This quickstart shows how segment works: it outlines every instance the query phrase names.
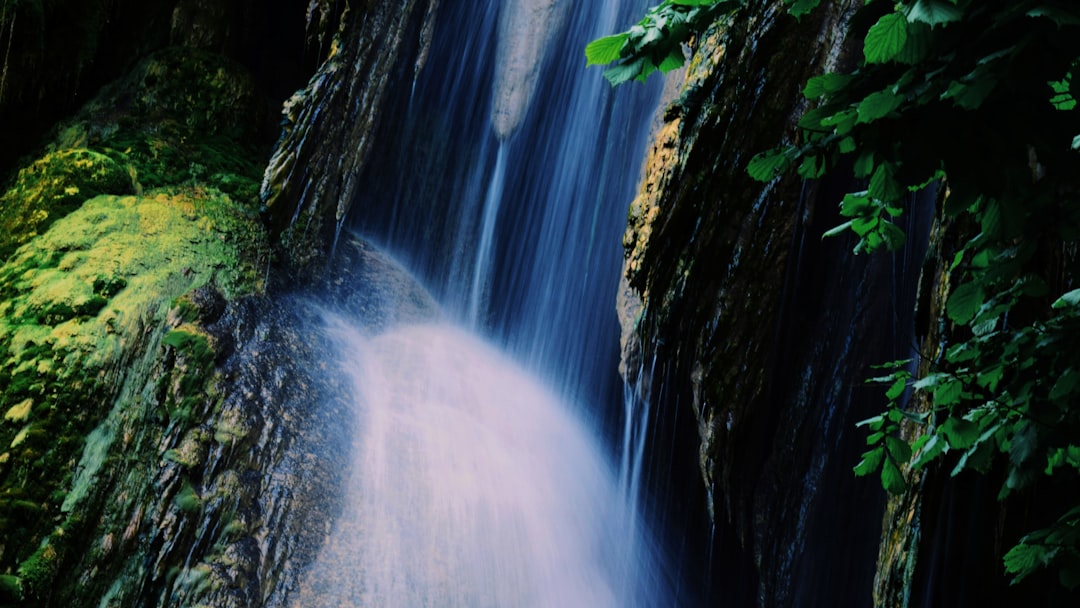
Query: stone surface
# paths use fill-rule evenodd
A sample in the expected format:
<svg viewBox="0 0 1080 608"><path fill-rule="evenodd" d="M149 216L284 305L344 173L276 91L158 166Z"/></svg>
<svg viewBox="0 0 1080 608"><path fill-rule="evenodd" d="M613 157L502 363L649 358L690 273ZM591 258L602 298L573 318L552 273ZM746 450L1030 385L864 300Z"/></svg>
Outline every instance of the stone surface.
<svg viewBox="0 0 1080 608"><path fill-rule="evenodd" d="M283 112L283 133L265 172L261 192L274 234L281 236L291 264L302 269L318 263L337 237L340 226L353 202L359 176L374 148L376 130L390 86L407 86L424 55L424 47L430 39L431 16L439 4L433 0L380 0L355 7L341 17L342 28L334 39L324 61L307 86L286 102Z"/></svg>
<svg viewBox="0 0 1080 608"><path fill-rule="evenodd" d="M800 89L808 78L845 59L842 33L849 14L830 5L797 22L785 13L781 2L769 2L744 14L725 31L711 31L697 42L680 98L668 107L647 161L638 196L631 205L625 241L628 285L640 302L640 313L624 315L624 368L639 397L653 403L657 437L671 437L672 470L698 469L699 480L662 479L658 492L681 496L699 506L670 505L690 523L697 508L708 513L711 521L691 524L686 546L712 558L711 588L716 597L748 605L778 605L863 602L869 597L879 516L880 489L850 479L860 439L849 432L864 410L851 387L861 383L869 363L891 359L871 351L878 342L876 318L890 309L879 293L889 274L882 261L851 260L849 243L820 242L840 195L825 184L805 184L789 176L762 185L746 175L745 166L754 154L795 139L795 124L806 107ZM829 536L838 524L851 527L850 534ZM845 581L832 577L843 570Z"/></svg>
<svg viewBox="0 0 1080 608"><path fill-rule="evenodd" d="M538 76L548 55L549 46L562 34L571 0L505 0L500 12L491 122L497 137L505 140L517 129L527 112L536 89Z"/></svg>

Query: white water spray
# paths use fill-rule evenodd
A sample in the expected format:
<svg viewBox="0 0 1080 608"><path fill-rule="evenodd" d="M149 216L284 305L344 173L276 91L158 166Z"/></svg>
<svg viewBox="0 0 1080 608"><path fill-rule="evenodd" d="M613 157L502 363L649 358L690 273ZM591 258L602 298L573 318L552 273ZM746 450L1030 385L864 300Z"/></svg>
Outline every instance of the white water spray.
<svg viewBox="0 0 1080 608"><path fill-rule="evenodd" d="M554 395L492 347L464 331L445 325L405 325L371 339L337 318L331 329L341 337L344 363L355 390L357 409L352 471L345 497L345 508L297 600L302 606L587 607L654 605L648 594L656 589L652 560L632 547L649 547L620 521L620 500L611 468L601 456L595 439Z"/></svg>

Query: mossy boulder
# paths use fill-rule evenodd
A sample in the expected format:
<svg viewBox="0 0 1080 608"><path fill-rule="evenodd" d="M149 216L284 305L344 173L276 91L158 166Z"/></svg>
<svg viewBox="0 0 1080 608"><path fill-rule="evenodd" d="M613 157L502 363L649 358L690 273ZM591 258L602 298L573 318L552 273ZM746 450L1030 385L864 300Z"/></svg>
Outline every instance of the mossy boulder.
<svg viewBox="0 0 1080 608"><path fill-rule="evenodd" d="M8 413L0 423L0 524L4 534L0 571L17 573L29 595L42 588L54 559L61 559L70 535L57 534L54 521L77 510L78 501L90 491L85 481L95 478L82 470L73 485L73 475L91 430L107 414L138 353L154 347L144 340L153 327L160 333L174 301L198 287L213 284L228 296L261 290L260 253L268 250L255 212L214 188L180 187L134 196L102 195L89 200L16 251L0 268L0 410ZM180 378L193 390L213 366L213 355L205 336L188 325L173 331L173 346L186 357ZM82 469L107 466L106 458L83 460Z"/></svg>
<svg viewBox="0 0 1080 608"><path fill-rule="evenodd" d="M132 179L126 167L104 154L83 148L74 148L51 152L19 171L12 184L0 197L0 260L6 260L17 247L47 229L53 222L74 210L87 199L102 194L129 194L134 191Z"/></svg>
<svg viewBox="0 0 1080 608"><path fill-rule="evenodd" d="M87 147L98 151L125 167L137 191L181 183L212 186L239 200L255 202L262 172L257 153L249 143L255 139L263 114L252 80L241 66L219 55L187 47L174 47L157 52L139 63L128 77L107 87L69 122L58 128L52 149Z"/></svg>

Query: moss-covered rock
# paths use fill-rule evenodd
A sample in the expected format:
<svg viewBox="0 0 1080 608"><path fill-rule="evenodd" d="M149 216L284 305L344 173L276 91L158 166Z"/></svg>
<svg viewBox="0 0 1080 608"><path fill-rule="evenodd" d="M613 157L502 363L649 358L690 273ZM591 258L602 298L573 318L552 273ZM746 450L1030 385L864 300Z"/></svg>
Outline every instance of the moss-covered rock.
<svg viewBox="0 0 1080 608"><path fill-rule="evenodd" d="M191 48L175 47L162 50L139 63L128 77L107 87L73 119L61 127L51 149L89 147L111 158L127 171L129 180L137 191L182 183L215 187L238 200L255 202L261 171L257 153L249 142L254 139L262 114L252 80L240 65L219 55Z"/></svg>
<svg viewBox="0 0 1080 608"><path fill-rule="evenodd" d="M212 283L229 295L259 290L258 253L267 249L255 213L214 188L184 187L136 196L97 196L16 251L0 269L0 312L0 409L9 413L0 427L0 444L8 455L0 467L0 525L5 531L5 550L0 556L0 570L19 571L27 593L33 595L48 573L42 539L56 535L50 522L77 504L90 488L72 484L72 473L88 440L84 439L108 411L134 354L149 347L140 340L149 328L161 327L172 302L192 289ZM190 328L174 330L164 342L186 354L178 395L197 395L214 360L205 336ZM63 535L50 541L50 555L63 553ZM107 465L103 458L84 462L99 467ZM181 400L172 407L177 413L187 406Z"/></svg>
<svg viewBox="0 0 1080 608"><path fill-rule="evenodd" d="M43 232L55 221L74 210L86 200L100 194L128 194L133 192L133 183L126 167L107 156L84 148L72 148L51 152L19 171L11 186L0 197L0 260L6 260L17 247Z"/></svg>

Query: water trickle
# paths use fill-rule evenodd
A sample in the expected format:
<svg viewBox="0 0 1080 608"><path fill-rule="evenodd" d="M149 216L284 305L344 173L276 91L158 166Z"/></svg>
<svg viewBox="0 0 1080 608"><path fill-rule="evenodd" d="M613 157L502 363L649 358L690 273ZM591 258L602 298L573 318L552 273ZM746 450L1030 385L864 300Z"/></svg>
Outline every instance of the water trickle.
<svg viewBox="0 0 1080 608"><path fill-rule="evenodd" d="M475 258L469 299L468 320L471 325L476 326L479 320L480 309L484 302L484 292L487 285L491 265L492 247L506 173L506 145L500 143L495 166L484 202L480 238Z"/></svg>

